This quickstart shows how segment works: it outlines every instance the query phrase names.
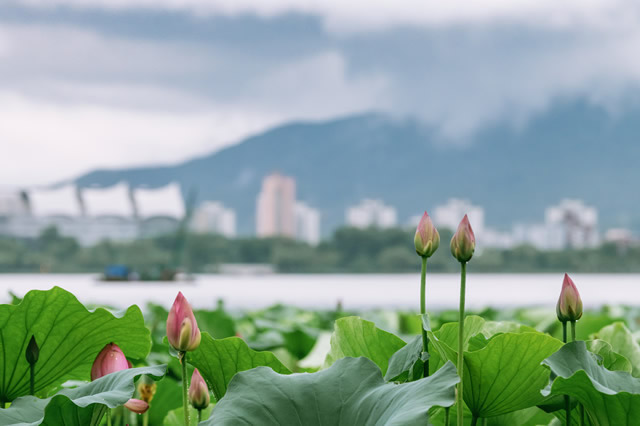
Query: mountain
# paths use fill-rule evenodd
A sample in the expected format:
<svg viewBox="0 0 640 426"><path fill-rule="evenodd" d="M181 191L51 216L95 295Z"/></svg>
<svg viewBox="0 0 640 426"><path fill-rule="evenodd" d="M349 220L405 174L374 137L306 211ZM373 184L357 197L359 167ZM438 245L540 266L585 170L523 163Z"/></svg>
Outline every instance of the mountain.
<svg viewBox="0 0 640 426"><path fill-rule="evenodd" d="M95 171L74 179L79 186L108 186L123 180L133 185L161 186L175 180L180 183L185 194L191 188L197 188L198 200L219 200L236 210L239 233L248 234L254 232L256 199L263 176L275 171L296 177L298 198L322 212L322 226L325 233L344 222L345 208L365 198L379 198L396 207L401 221L444 202L451 197L466 198L484 207L487 224L507 229L514 222L542 222L546 207L566 198L579 198L599 209L601 224L605 226L625 226L640 230L640 140L640 106L626 109L624 113L615 114L582 100L572 100L557 103L519 127L506 123L496 123L477 132L463 144L447 143L432 129L410 119L400 120L377 114L365 114L321 122L300 122L284 125L251 137L229 148L173 166L135 168Z"/></svg>

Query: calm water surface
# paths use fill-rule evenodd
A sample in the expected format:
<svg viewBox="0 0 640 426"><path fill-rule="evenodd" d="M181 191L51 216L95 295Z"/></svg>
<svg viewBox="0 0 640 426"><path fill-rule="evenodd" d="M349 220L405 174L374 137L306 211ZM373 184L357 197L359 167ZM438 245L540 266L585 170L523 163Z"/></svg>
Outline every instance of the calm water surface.
<svg viewBox="0 0 640 426"><path fill-rule="evenodd" d="M279 302L309 308L333 308L340 299L345 309L382 307L417 309L419 302L419 275L415 274L281 275L244 276L226 275L197 275L194 282L144 283L139 282L109 283L97 281L97 275L83 274L0 274L0 302L7 303L9 290L20 296L33 289L48 289L56 285L73 292L83 303L124 307L134 304L143 305L150 301L169 307L178 291L182 291L195 308L212 308L220 297L229 308L260 308ZM467 306L473 308L527 306L555 306L563 278L562 274L468 274L467 281ZM586 308L595 307L605 304L623 304L640 306L640 274L577 274L572 276L579 289ZM430 309L451 308L457 307L459 290L459 276L452 274L434 274L428 276L427 302Z"/></svg>

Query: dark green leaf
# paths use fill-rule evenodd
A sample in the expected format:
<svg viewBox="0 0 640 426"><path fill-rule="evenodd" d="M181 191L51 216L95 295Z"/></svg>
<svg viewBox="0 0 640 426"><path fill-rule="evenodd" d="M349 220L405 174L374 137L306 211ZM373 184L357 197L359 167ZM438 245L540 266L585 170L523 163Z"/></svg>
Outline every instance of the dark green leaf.
<svg viewBox="0 0 640 426"><path fill-rule="evenodd" d="M53 396L45 399L29 396L17 398L8 409L0 410L0 425L11 425L20 424L24 426L34 426L42 423L50 425L83 426L92 425L92 419L98 420L106 407L113 408L123 405L131 398L135 391L134 379L143 374L158 378L164 376L166 365L159 366L145 367L128 369L109 374L92 382L70 389L63 389Z"/></svg>
<svg viewBox="0 0 640 426"><path fill-rule="evenodd" d="M35 336L39 349L39 359L35 367L35 392L38 394L67 380L89 380L92 362L107 343L114 342L119 346L128 358L145 359L151 347L150 332L146 327L140 309L135 305L129 308L121 318L116 317L106 310L100 308L91 313L78 301L74 295L58 287L47 291L31 290L19 305L0 305L0 401L11 401L18 397L29 393L29 366L24 354L31 336Z"/></svg>
<svg viewBox="0 0 640 426"><path fill-rule="evenodd" d="M567 395L583 404L588 415L593 425L635 425L640 417L640 380L623 371L611 371L598 364L598 358L586 349L586 344L582 341L575 341L567 344L542 362L557 376L553 382L542 391L542 395Z"/></svg>
<svg viewBox="0 0 640 426"><path fill-rule="evenodd" d="M280 375L267 368L258 368L238 374L231 382L226 396L215 407L212 418L203 425L228 425L235 424L304 426L327 425L347 425L351 426L370 425L425 425L428 420L427 412L431 406L451 406L454 401L454 388L459 379L452 363L448 363L434 375L414 382L398 385L384 382L379 367L368 358L344 358L337 361L329 369L311 374Z"/></svg>
<svg viewBox="0 0 640 426"><path fill-rule="evenodd" d="M331 338L331 349L326 358L325 365L329 366L339 359L346 357L357 357L364 356L375 362L385 375L390 358L401 348L407 344L404 341L391 333L387 332L376 327L374 323L362 319L358 317L346 317L340 319L335 322L334 332Z"/></svg>
<svg viewBox="0 0 640 426"><path fill-rule="evenodd" d="M229 382L236 373L260 366L270 367L278 373L290 374L289 370L270 352L257 352L248 347L244 341L236 336L223 339L214 339L207 333L202 333L201 343L197 350L187 354L188 362L197 368L218 400L225 395Z"/></svg>

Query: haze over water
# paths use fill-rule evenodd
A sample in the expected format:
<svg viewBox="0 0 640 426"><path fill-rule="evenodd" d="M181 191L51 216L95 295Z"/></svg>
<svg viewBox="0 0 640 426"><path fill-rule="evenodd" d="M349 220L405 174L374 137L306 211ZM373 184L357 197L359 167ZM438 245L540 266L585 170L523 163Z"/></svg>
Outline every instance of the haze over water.
<svg viewBox="0 0 640 426"><path fill-rule="evenodd" d="M215 309L217 299L223 299L229 309L253 309L281 303L303 307L333 309L340 300L344 309L397 308L418 310L419 300L419 274L351 274L347 275L327 274L280 274L256 276L221 275L198 275L194 282L125 282L121 283L101 282L93 274L1 274L0 279L0 303L9 302L9 290L20 296L33 289L48 289L54 286L59 286L73 292L81 302L123 308L133 304L143 307L150 301L168 307L178 291L182 291L195 308ZM563 274L474 274L471 270L467 279L467 292L466 303L468 308L535 306L554 308L562 283ZM640 305L640 274L571 274L578 286L586 309L595 308L605 305ZM458 307L459 279L458 274L434 274L427 277L427 303L430 311Z"/></svg>

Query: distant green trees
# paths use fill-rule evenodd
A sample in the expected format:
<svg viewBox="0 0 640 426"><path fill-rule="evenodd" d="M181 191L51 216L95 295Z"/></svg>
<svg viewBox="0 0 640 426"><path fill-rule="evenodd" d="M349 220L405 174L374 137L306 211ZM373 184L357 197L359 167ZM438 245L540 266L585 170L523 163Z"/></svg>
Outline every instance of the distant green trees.
<svg viewBox="0 0 640 426"><path fill-rule="evenodd" d="M182 258L183 267L190 272L215 271L218 265L229 263L272 263L278 271L288 273L395 273L419 271L420 263L413 246L413 231L402 229L360 229L344 227L337 230L331 237L315 247L304 243L282 238L247 238L229 239L219 235L207 234L192 234L188 236ZM104 241L90 247L81 247L74 239L60 235L56 228L48 228L36 239L21 239L0 237L0 272L101 272L108 264L126 264L139 271L168 266L174 261L177 241L174 235L166 235L124 243L120 242ZM608 243L595 249L552 251L540 251L530 246L521 246L510 250L482 249L482 241L478 241L479 250L474 257L474 272L640 272L640 247L619 247ZM452 235L451 230L440 230L443 249L438 251L429 260L429 271L434 272L455 272L459 266L449 254L448 243Z"/></svg>

